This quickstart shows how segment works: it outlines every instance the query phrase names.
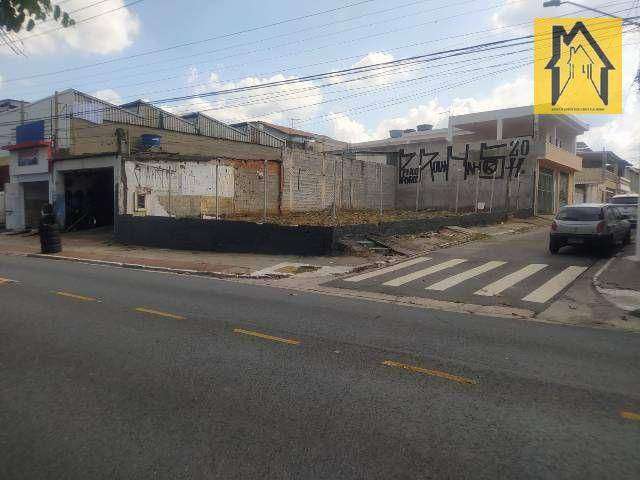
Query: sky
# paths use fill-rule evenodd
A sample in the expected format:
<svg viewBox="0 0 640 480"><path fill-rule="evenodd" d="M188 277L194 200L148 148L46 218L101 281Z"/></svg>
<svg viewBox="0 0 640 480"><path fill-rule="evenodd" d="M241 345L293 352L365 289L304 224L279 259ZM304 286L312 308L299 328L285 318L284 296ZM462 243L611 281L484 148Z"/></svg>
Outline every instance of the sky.
<svg viewBox="0 0 640 480"><path fill-rule="evenodd" d="M449 115L533 104L532 46L528 45L462 56L443 55L437 60L353 77L342 73L321 80L303 79L297 83L236 93L201 95L212 92L310 76L531 34L534 18L564 15L574 17L595 15L569 5L542 9L542 0L330 0L315 2L304 0L239 1L219 0L179 2L164 0L61 0L56 2L76 20L76 27L63 29L52 20L5 38L11 47L0 45L0 98L36 100L71 87L118 104L144 98L179 114L199 110L226 123L260 119L328 135L351 143L384 138L390 129L411 128L423 123L445 126ZM640 161L640 95L632 83L640 58L640 32L628 31L623 37L623 115L591 115L583 118L591 127L582 139L595 149L607 148L636 163ZM640 16L640 0L583 0L579 3L625 17ZM167 101L172 98L198 94L198 98Z"/></svg>

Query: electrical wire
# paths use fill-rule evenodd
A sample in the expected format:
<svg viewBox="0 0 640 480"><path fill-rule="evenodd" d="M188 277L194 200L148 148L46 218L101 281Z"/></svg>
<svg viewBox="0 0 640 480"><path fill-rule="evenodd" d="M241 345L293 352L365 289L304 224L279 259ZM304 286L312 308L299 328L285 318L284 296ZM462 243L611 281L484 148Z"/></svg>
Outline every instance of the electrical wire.
<svg viewBox="0 0 640 480"><path fill-rule="evenodd" d="M275 22L268 24L249 28L229 33L203 39L183 43L130 55L79 66L66 68L51 72L45 72L22 77L12 78L4 80L5 83L22 80L26 80L72 71L103 65L134 58L138 58L163 52L194 45L236 36L277 26L292 22L310 18L328 13L333 13L345 9L373 2L374 0L362 0L360 1L334 8L292 18ZM136 3L143 0L137 0L131 3Z"/></svg>
<svg viewBox="0 0 640 480"><path fill-rule="evenodd" d="M517 38L503 40L498 42L491 42L484 44L476 45L468 47L465 49L457 49L460 50L466 50L469 52L477 52L479 47L485 47L488 45L492 45L507 42L512 42L513 40L528 39L532 37L530 34L529 36L515 37ZM397 62L404 62L406 65L406 61L416 59L414 58L423 59L420 57L425 57L434 55L434 53L415 57L410 57L407 59L401 59L397 61L391 62L385 62L388 63L393 64ZM370 69L374 67L380 68L380 66L385 66L385 63L372 66L368 66L367 69ZM520 43L513 44L507 46L511 46L518 45L524 43L531 43L531 40ZM7 125L13 122L6 122L0 125ZM106 107L98 110L104 110L108 108L114 108L112 107ZM168 100L174 101L177 100L176 98ZM499 47L493 46L489 48L497 48ZM459 53L462 54L466 52L462 51ZM446 51L441 53L451 53ZM193 96L189 96L189 98L193 98ZM333 74L336 72L330 72ZM208 94L212 94L209 91ZM183 99L182 97L179 99Z"/></svg>
<svg viewBox="0 0 640 480"><path fill-rule="evenodd" d="M406 28L415 28L432 23L438 23L444 20L455 18L463 15L467 15L475 11L467 12L460 14L442 18L435 19L428 22L411 26L406 26L400 29L392 30L365 36L339 43L339 44L352 43L353 41L357 41L391 33L402 31ZM163 79L153 79L138 83L115 86L109 86L106 88L120 88L126 86L139 85L149 83L154 83L182 77L183 74L176 76ZM519 25L525 24L529 22L523 22L522 24L518 24L511 26L496 29L492 29L440 38L439 41L449 38L455 38L469 36L494 30L497 30L507 28L513 28ZM146 71L140 74L136 74L132 76L138 76L142 75L147 76L151 74L183 67L186 65L182 65L177 67L175 66L168 68L158 70ZM323 46L304 50L300 52L292 52L295 54L305 53L319 50L320 49L335 45L336 44L331 44ZM476 11L483 11L499 7L509 3L518 3L516 2L507 2L490 7L480 9ZM426 43L434 43L434 41L428 42L417 42L400 48L407 48L410 46L424 45ZM257 51L270 50L279 46L272 46ZM227 66L226 69L238 66L243 66L248 64L244 64ZM612 2L605 5L610 5L631 2ZM148 92L143 92L136 96L148 96ZM252 65L259 61L265 61L265 59L260 59L252 62ZM222 58L229 58L239 56L236 54ZM245 54L255 53L256 51L252 51L250 52L245 52ZM294 42L288 42L291 43L299 43L299 41ZM281 55L277 58L281 58L284 55ZM391 49L387 51L397 50L395 49ZM615 12L616 13L620 13L623 11ZM193 64L185 64L189 66ZM322 63L329 63L327 62L319 62ZM138 68L137 66L132 68Z"/></svg>

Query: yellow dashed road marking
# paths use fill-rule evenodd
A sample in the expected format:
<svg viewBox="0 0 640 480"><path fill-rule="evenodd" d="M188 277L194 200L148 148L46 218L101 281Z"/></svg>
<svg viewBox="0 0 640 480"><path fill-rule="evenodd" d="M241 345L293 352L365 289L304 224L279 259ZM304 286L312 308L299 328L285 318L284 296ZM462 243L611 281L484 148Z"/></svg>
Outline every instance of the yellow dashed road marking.
<svg viewBox="0 0 640 480"><path fill-rule="evenodd" d="M257 332L237 328L232 331L235 333L247 335L269 340L288 344L293 345L299 345L300 341L296 340L277 337Z"/></svg>
<svg viewBox="0 0 640 480"><path fill-rule="evenodd" d="M464 384L475 384L479 383L474 380L459 376L453 375L443 371L426 369L425 368L409 365L389 360L382 362L383 365L400 368L414 372L442 378Z"/></svg>
<svg viewBox="0 0 640 480"><path fill-rule="evenodd" d="M134 309L136 310L135 311L152 315L160 316L168 318L170 318L178 320L183 320L186 318L182 316L170 313L139 307Z"/></svg>
<svg viewBox="0 0 640 480"><path fill-rule="evenodd" d="M623 418L630 420L640 421L640 414L632 412L626 411L621 411L620 414Z"/></svg>
<svg viewBox="0 0 640 480"><path fill-rule="evenodd" d="M78 300L85 301L96 301L100 302L96 298L79 295L67 292L60 291L56 291L55 293L56 295L71 298Z"/></svg>

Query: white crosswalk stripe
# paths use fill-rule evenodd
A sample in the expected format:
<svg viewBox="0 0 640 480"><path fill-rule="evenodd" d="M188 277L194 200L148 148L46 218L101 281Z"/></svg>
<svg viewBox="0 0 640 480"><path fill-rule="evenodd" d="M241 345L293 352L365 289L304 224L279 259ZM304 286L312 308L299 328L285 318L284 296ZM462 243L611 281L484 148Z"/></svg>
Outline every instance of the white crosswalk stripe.
<svg viewBox="0 0 640 480"><path fill-rule="evenodd" d="M499 294L508 288L522 281L545 268L549 265L546 264L530 264L519 270L503 277L475 292L475 295L488 296L494 296Z"/></svg>
<svg viewBox="0 0 640 480"><path fill-rule="evenodd" d="M476 267L472 268L463 272L444 279L426 288L428 290L444 291L469 279L473 278L506 264L504 261L491 261Z"/></svg>
<svg viewBox="0 0 640 480"><path fill-rule="evenodd" d="M402 276L383 283L386 286L400 286L410 282L424 277L441 271L458 265L467 261L464 259L452 259L436 265Z"/></svg>
<svg viewBox="0 0 640 480"><path fill-rule="evenodd" d="M359 282L367 279L372 278L379 276L418 264L432 259L428 257L418 257L393 265L377 270L372 271L368 272L345 279L346 282Z"/></svg>
<svg viewBox="0 0 640 480"><path fill-rule="evenodd" d="M524 301L539 303L545 303L561 291L572 282L588 268L586 267L570 266L546 282L528 295L523 298Z"/></svg>

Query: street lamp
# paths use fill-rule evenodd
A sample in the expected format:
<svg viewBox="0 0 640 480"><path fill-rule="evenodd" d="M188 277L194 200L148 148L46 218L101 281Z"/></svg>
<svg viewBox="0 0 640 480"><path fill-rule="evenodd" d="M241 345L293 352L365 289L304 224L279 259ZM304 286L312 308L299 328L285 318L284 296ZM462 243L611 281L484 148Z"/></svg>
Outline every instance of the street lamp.
<svg viewBox="0 0 640 480"><path fill-rule="evenodd" d="M590 7L568 0L548 0L543 2L543 7L557 7L563 4L569 4L577 7L595 12L608 17L618 18L617 16L595 8ZM627 23L635 25L640 27L640 24L632 21L628 19L623 18L623 23Z"/></svg>

